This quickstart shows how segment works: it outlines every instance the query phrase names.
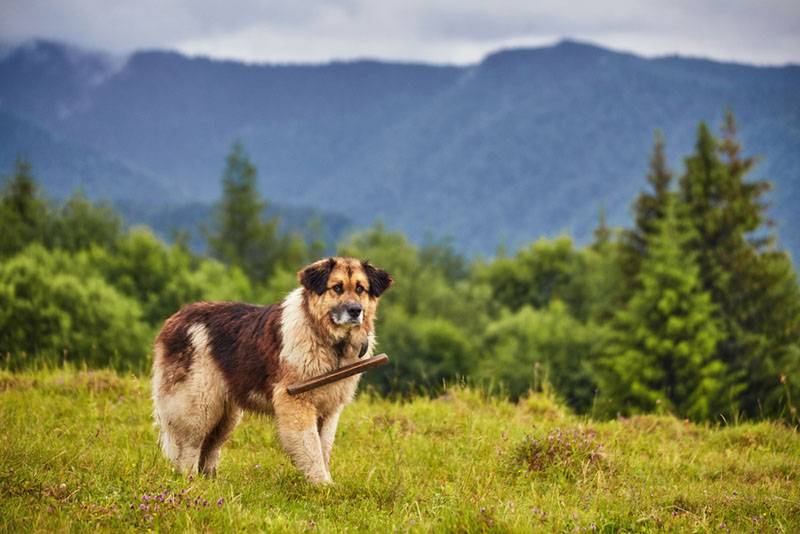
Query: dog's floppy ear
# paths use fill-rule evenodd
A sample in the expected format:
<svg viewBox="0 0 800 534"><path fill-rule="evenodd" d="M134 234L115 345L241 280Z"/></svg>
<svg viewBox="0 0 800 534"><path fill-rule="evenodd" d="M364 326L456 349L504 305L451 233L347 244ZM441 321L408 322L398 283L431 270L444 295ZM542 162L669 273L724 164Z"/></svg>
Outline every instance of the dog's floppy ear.
<svg viewBox="0 0 800 534"><path fill-rule="evenodd" d="M326 291L329 276L335 265L336 261L331 257L326 260L321 260L309 265L302 270L298 272L298 281L308 290L321 295Z"/></svg>
<svg viewBox="0 0 800 534"><path fill-rule="evenodd" d="M392 277L385 271L377 268L371 265L368 260L362 261L362 266L365 272L369 282L369 296L378 297L392 285L393 281Z"/></svg>

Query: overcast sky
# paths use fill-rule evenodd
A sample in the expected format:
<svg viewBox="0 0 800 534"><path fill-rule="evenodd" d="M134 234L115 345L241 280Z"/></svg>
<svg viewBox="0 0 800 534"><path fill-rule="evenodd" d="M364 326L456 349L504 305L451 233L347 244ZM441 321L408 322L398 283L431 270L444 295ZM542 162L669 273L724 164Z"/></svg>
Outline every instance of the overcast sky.
<svg viewBox="0 0 800 534"><path fill-rule="evenodd" d="M618 0L526 1L506 0L308 0L290 1L244 0L231 1L203 0L0 0L0 40L13 43L34 37L62 40L85 47L123 53L142 48L176 49L189 54L254 61L283 62L318 62L333 59L372 58L465 64L478 61L487 53L502 47L549 44L565 36L649 56L675 53L761 64L800 63L800 0Z"/></svg>

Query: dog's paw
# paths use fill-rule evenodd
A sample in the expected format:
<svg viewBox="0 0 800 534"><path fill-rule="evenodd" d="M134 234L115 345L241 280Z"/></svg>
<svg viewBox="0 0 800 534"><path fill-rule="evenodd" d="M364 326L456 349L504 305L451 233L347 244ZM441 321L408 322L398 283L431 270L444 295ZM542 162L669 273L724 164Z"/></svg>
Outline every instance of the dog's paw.
<svg viewBox="0 0 800 534"><path fill-rule="evenodd" d="M314 485L323 486L332 485L333 481L329 473L325 472L321 474L310 475L307 477L309 482Z"/></svg>
<svg viewBox="0 0 800 534"><path fill-rule="evenodd" d="M206 478L211 479L215 479L217 476L217 470L216 466L211 468L203 469L202 473Z"/></svg>

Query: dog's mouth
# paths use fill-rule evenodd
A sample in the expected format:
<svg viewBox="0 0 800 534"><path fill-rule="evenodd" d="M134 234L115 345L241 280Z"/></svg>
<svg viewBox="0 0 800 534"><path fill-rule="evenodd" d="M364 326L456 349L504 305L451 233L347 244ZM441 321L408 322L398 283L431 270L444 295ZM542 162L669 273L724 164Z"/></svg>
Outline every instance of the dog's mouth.
<svg viewBox="0 0 800 534"><path fill-rule="evenodd" d="M363 309L359 306L340 306L331 311L331 319L334 324L341 326L348 326L361 325L363 322L363 315L364 317Z"/></svg>

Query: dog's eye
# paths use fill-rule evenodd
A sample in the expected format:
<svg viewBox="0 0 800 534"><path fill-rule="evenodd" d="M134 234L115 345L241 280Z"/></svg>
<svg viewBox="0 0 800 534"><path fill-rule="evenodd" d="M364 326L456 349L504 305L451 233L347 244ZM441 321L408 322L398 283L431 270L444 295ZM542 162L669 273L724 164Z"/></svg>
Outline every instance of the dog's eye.
<svg viewBox="0 0 800 534"><path fill-rule="evenodd" d="M343 287L343 286L341 283L336 285L332 288L336 294L340 295L344 292Z"/></svg>
<svg viewBox="0 0 800 534"><path fill-rule="evenodd" d="M364 289L359 283L356 287L356 293L360 295L361 294L363 293Z"/></svg>

